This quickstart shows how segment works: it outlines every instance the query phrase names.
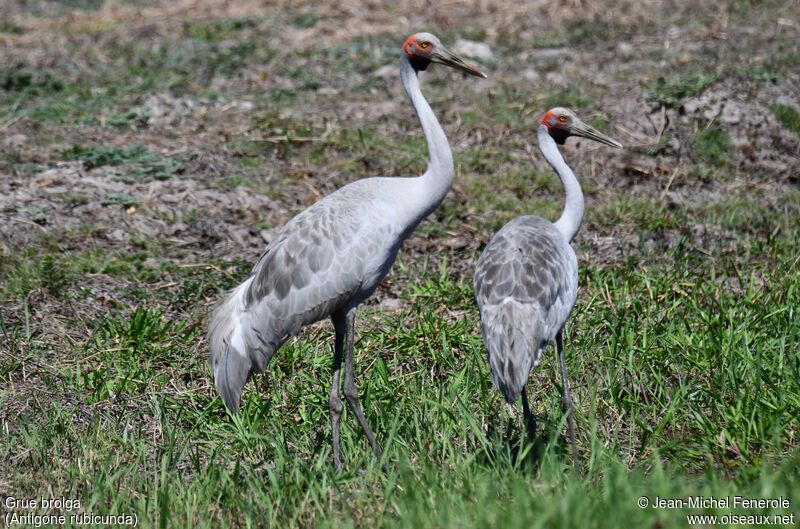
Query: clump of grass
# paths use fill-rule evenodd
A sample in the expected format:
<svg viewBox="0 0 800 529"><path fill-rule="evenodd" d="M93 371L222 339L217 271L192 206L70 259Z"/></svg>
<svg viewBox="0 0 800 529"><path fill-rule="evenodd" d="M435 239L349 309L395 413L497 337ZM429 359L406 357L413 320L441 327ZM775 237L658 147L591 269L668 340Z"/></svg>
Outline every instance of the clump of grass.
<svg viewBox="0 0 800 529"><path fill-rule="evenodd" d="M61 196L66 205L75 206L84 205L89 203L89 197L83 194L77 193L66 193Z"/></svg>
<svg viewBox="0 0 800 529"><path fill-rule="evenodd" d="M564 26L566 33L566 41L570 46L595 45L607 42L617 42L630 39L636 32L647 33L656 31L658 26L655 22L642 20L634 26L630 24L600 19L584 20L567 21Z"/></svg>
<svg viewBox="0 0 800 529"><path fill-rule="evenodd" d="M32 174L40 171L43 167L39 164L34 162L24 162L22 156L19 152L8 150L0 150L0 171L6 171L21 174Z"/></svg>
<svg viewBox="0 0 800 529"><path fill-rule="evenodd" d="M55 247L45 253L38 252L32 247L26 251L12 256L0 255L3 259L3 265L0 269L0 294L5 299L23 298L34 290L43 290L57 297L65 295L67 287L78 277L85 274L107 274L114 277L146 278L150 272L141 266L142 257L137 253L112 255L107 252L95 250L73 254L60 251Z"/></svg>
<svg viewBox="0 0 800 529"><path fill-rule="evenodd" d="M33 73L28 71L24 64L20 63L15 66L10 68L6 67L0 68L0 89L9 92L23 92L30 95L37 95L49 93L60 92L65 88L66 84L62 79L55 75L48 72L38 73Z"/></svg>
<svg viewBox="0 0 800 529"><path fill-rule="evenodd" d="M165 180L182 171L184 167L184 160L179 158L171 157L160 158L154 157L140 162L139 166L136 171L137 177L136 179L140 181L159 180Z"/></svg>
<svg viewBox="0 0 800 529"><path fill-rule="evenodd" d="M732 70L735 72L739 72L740 74L760 83L776 83L780 78L780 73L766 65L765 67L750 67L739 70Z"/></svg>
<svg viewBox="0 0 800 529"><path fill-rule="evenodd" d="M717 128L710 128L694 135L691 142L693 155L700 161L712 166L724 166L732 154L732 147L730 139L727 133Z"/></svg>
<svg viewBox="0 0 800 529"><path fill-rule="evenodd" d="M149 181L154 179L165 180L183 170L185 160L181 158L167 157L162 158L140 145L136 145L129 147L120 147L97 145L91 146L74 146L61 152L67 160L81 160L87 169L108 166L117 166L130 164L135 165L133 176L122 177L122 180Z"/></svg>
<svg viewBox="0 0 800 529"><path fill-rule="evenodd" d="M64 0L60 2L62 8L70 9L77 9L87 11L94 11L100 9L104 4L106 0Z"/></svg>
<svg viewBox="0 0 800 529"><path fill-rule="evenodd" d="M240 18L222 19L210 21L192 21L184 24L184 31L187 36L193 38L211 42L230 39L237 33L247 29L255 28L267 18L260 17L244 17Z"/></svg>
<svg viewBox="0 0 800 529"><path fill-rule="evenodd" d="M0 21L0 33L15 34L19 35L24 33L26 30L22 27L9 21L2 20L4 21Z"/></svg>
<svg viewBox="0 0 800 529"><path fill-rule="evenodd" d="M658 103L667 107L674 107L681 103L684 99L699 95L717 79L714 75L706 73L704 73L678 75L668 82L664 77L659 77L654 88L649 92L649 96Z"/></svg>
<svg viewBox="0 0 800 529"><path fill-rule="evenodd" d="M541 108L546 110L555 107L565 107L574 109L585 108L592 104L592 100L579 89L575 88L569 88L569 89L550 94L543 99Z"/></svg>
<svg viewBox="0 0 800 529"><path fill-rule="evenodd" d="M102 201L102 206L130 206L136 204L135 198L129 194L125 193L109 193Z"/></svg>
<svg viewBox="0 0 800 529"><path fill-rule="evenodd" d="M66 373L65 381L68 386L85 395L87 403L93 403L118 399L122 396L132 398L155 386L163 385L167 380L167 373L163 371L164 364L173 358L178 345L194 338L197 326L188 326L184 321L174 322L164 317L161 310L153 310L143 307L136 307L130 315L116 313L103 318L95 325L94 338L86 347L95 351L102 361L80 365L73 371ZM162 365L162 375L153 378L154 365ZM111 349L102 346L102 344L115 344Z"/></svg>
<svg viewBox="0 0 800 529"><path fill-rule="evenodd" d="M789 130L800 134L800 113L795 107L778 103L771 105L771 109L783 126Z"/></svg>
<svg viewBox="0 0 800 529"><path fill-rule="evenodd" d="M65 270L57 264L53 254L48 254L42 259L40 271L43 286L52 294L59 294L67 284L68 280L68 276Z"/></svg>
<svg viewBox="0 0 800 529"><path fill-rule="evenodd" d="M667 145L672 138L673 134L669 132L664 132L655 144L647 146L641 147L638 150L644 154L651 156L655 156L657 155L666 149Z"/></svg>
<svg viewBox="0 0 800 529"><path fill-rule="evenodd" d="M91 169L104 166L118 166L123 164L139 162L152 157L152 153L140 145L136 145L129 147L118 147L98 145L91 146L74 146L61 152L67 160L81 160L87 169Z"/></svg>
<svg viewBox="0 0 800 529"><path fill-rule="evenodd" d="M146 127L150 116L148 109L141 107L136 107L120 112L115 113L110 116L107 121L107 124L119 128L124 128L133 125L137 128L142 128Z"/></svg>
<svg viewBox="0 0 800 529"><path fill-rule="evenodd" d="M307 29L315 26L318 22L318 18L316 14L308 12L310 13L304 13L292 19L291 24L295 27L303 29Z"/></svg>
<svg viewBox="0 0 800 529"><path fill-rule="evenodd" d="M252 187L253 183L251 179L247 176L239 173L234 173L227 176L223 179L223 183L228 187L232 188L243 187ZM244 158L244 160L249 160L248 158Z"/></svg>
<svg viewBox="0 0 800 529"><path fill-rule="evenodd" d="M46 224L48 220L46 211L42 208L34 206L29 207L25 208L32 221L38 224Z"/></svg>

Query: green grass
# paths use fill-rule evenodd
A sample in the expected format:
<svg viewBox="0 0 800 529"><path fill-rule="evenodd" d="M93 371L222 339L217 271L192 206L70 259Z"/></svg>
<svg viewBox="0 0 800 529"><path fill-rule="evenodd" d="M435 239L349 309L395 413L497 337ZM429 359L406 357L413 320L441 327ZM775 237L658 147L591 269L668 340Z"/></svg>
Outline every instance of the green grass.
<svg viewBox="0 0 800 529"><path fill-rule="evenodd" d="M692 151L694 156L697 160L713 166L722 166L726 164L730 161L733 151L730 138L727 133L717 128L712 127L695 134L691 141Z"/></svg>
<svg viewBox="0 0 800 529"><path fill-rule="evenodd" d="M13 34L18 35L26 33L23 27L8 21L4 20L0 22L0 33Z"/></svg>
<svg viewBox="0 0 800 529"><path fill-rule="evenodd" d="M96 10L103 6L106 0L65 0L60 2L62 10L63 9Z"/></svg>
<svg viewBox="0 0 800 529"><path fill-rule="evenodd" d="M28 403L28 412L14 420L0 446L0 456L8 458L16 496L37 495L44 480L59 494L81 499L87 513L137 513L143 527L244 525L350 527L518 527L648 525L685 528L687 513L726 514L729 510L642 510L636 504L638 498L741 495L798 497L797 442L800 407L800 313L800 282L796 219L787 219L767 243L756 235L740 240L738 255L761 255L745 268L724 254L712 259L679 242L665 253L670 266L582 267L582 293L567 332L568 367L578 406L580 474L570 468L552 349L531 379L530 389L541 430L537 444L530 446L489 380L469 279L453 273L446 262L399 266L394 274L411 279L402 310L388 315L368 308L360 313L356 351L357 381L365 410L385 449L384 472L372 456L353 418L346 413L341 437L347 470L337 475L330 466L327 394L331 357L329 325L318 326L287 343L265 373L247 385L240 415L229 417L211 386L201 339L203 309L177 317L167 315L157 299L176 301L173 294L119 308L89 322L89 339L74 343L68 364L49 364L48 337L31 333L22 320L2 311L0 334L10 352L0 357L0 374L21 384L22 364L35 361L44 394ZM161 268L181 281L178 307L216 296L247 269L232 274L219 268ZM7 293L19 299L40 288L61 291L81 269L46 257L34 273L42 280L28 288L15 287ZM115 272L109 266L89 269L154 280L124 267ZM791 514L785 510L737 510L741 514ZM22 405L7 388L2 397L6 407ZM16 267L6 278L24 274Z"/></svg>
<svg viewBox="0 0 800 529"><path fill-rule="evenodd" d="M245 68L269 62L275 53L258 40L249 37L237 42L225 37L255 31L261 19L241 19L186 23L183 32L156 46L137 41L121 42L117 39L110 39L102 46L102 52L109 60L82 71L56 65L51 72L44 72L23 62L10 67L0 67L0 89L9 95L0 102L0 119L27 117L38 122L66 125L80 124L87 125L108 124L120 128L147 121L141 110L129 108L131 100L136 100L143 94L167 91L179 94L188 93L205 96L217 95L209 86L218 76L236 76ZM258 37L268 36L268 32L260 31Z"/></svg>
<svg viewBox="0 0 800 529"><path fill-rule="evenodd" d="M246 18L218 19L210 21L192 21L184 24L184 32L185 36L192 38L210 42L230 39L236 36L240 32L257 28L262 23L268 21L267 17L262 18L256 17L244 17Z"/></svg>
<svg viewBox="0 0 800 529"><path fill-rule="evenodd" d="M800 113L795 107L776 103L771 106L771 109L783 126L789 130L794 132L800 134Z"/></svg>
<svg viewBox="0 0 800 529"><path fill-rule="evenodd" d="M182 171L184 166L184 158L161 157L140 145L134 145L130 147L119 147L98 145L82 146L77 145L62 151L62 155L68 160L78 160L82 161L86 169L108 166L117 166L129 164L134 165L133 173L120 177L124 180L137 181L164 180Z"/></svg>
<svg viewBox="0 0 800 529"><path fill-rule="evenodd" d="M312 13L304 13L297 16L291 22L294 27L305 29L313 27L317 24L318 20L318 16Z"/></svg>
<svg viewBox="0 0 800 529"><path fill-rule="evenodd" d="M30 71L22 64L18 64L14 68L0 67L0 89L10 93L20 92L28 94L37 95L45 93L59 92L65 89L65 82L55 75L48 72L34 72Z"/></svg>
<svg viewBox="0 0 800 529"><path fill-rule="evenodd" d="M546 96L541 106L542 109L548 109L559 106L574 109L579 109L588 107L592 102L580 89L570 89L568 90L563 90L553 94Z"/></svg>
<svg viewBox="0 0 800 529"><path fill-rule="evenodd" d="M697 73L693 74L679 74L668 80L662 76L658 78L655 85L649 92L650 97L658 103L667 107L674 107L679 105L684 99L700 95L705 89L716 81L716 76L708 73Z"/></svg>
<svg viewBox="0 0 800 529"><path fill-rule="evenodd" d="M3 282L0 291L4 298L23 298L32 292L39 290L44 290L58 297L65 295L65 287L71 285L75 279L90 274L106 274L112 277L145 279L152 276L153 271L141 265L146 258L144 253L131 253L115 255L99 250L89 250L77 253L59 251L57 243L53 241L50 248L44 252L33 247L15 255L5 254L0 248L0 254L3 258L3 262L0 266Z"/></svg>

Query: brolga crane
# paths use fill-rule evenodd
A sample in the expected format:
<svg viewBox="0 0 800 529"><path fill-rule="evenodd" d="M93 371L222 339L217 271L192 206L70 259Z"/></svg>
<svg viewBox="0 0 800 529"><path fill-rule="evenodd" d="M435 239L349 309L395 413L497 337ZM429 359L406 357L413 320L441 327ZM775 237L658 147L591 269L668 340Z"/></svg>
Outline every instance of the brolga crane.
<svg viewBox="0 0 800 529"><path fill-rule="evenodd" d="M563 144L569 136L578 136L594 140L613 147L622 148L621 144L584 123L570 109L553 108L545 114L537 130L539 149L560 178L566 195L565 207L560 218L554 224L538 216L521 216L512 220L493 236L480 257L474 275L474 289L480 313L482 332L487 350L492 379L508 403L514 406L521 394L524 418L531 436L535 431L535 420L528 403L525 385L531 370L539 364L544 349L555 338L562 381L562 411L566 413L573 460L577 461L573 405L566 372L562 334L565 323L576 301L578 282L578 262L570 243L580 227L584 211L584 199L579 182L559 152L556 144Z"/></svg>
<svg viewBox="0 0 800 529"><path fill-rule="evenodd" d="M484 73L450 51L431 33L412 34L403 45L399 65L401 81L419 119L429 152L428 168L423 175L415 177L375 177L354 181L320 200L290 220L263 252L248 279L234 289L220 305L213 316L208 333L210 357L217 389L227 407L235 414L245 384L254 372L263 372L280 345L305 325L330 317L335 331L332 382L329 397L334 468L341 469L339 433L343 405L340 395L340 373L344 356L344 396L379 460L381 450L360 406L353 370L354 322L358 305L372 294L388 272L402 243L421 221L441 203L451 186L454 173L452 154L445 133L419 87L418 72L435 62L478 77L487 77Z"/></svg>

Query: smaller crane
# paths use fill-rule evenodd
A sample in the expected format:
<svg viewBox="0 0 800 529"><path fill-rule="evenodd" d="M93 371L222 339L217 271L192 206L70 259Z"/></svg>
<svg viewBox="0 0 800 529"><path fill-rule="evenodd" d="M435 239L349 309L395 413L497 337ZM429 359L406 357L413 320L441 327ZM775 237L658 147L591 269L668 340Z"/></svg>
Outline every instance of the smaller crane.
<svg viewBox="0 0 800 529"><path fill-rule="evenodd" d="M613 147L622 148L621 144L583 122L570 109L553 108L545 114L537 130L538 141L541 152L560 178L566 194L565 208L559 220L553 223L536 216L520 216L510 221L493 236L480 257L474 275L474 289L480 313L482 333L487 349L492 379L508 403L514 406L521 394L524 416L530 435L535 433L535 419L530 410L525 388L530 371L539 364L543 351L550 342L556 340L562 383L562 411L566 413L573 460L577 460L573 406L567 378L562 339L563 328L576 301L578 282L578 262L570 243L580 227L584 211L584 199L579 182L556 147L570 136L585 137Z"/></svg>

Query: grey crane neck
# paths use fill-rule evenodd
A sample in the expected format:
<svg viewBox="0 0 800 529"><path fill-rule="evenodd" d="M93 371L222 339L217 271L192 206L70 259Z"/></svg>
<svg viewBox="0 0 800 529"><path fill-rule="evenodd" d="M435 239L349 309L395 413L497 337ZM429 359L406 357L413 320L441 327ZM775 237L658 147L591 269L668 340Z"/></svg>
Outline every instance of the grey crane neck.
<svg viewBox="0 0 800 529"><path fill-rule="evenodd" d="M443 199L452 184L454 169L452 153L446 136L440 124L420 89L418 75L405 54L401 54L400 63L400 74L402 83L419 119L426 140L429 156L427 171L420 177L424 182L429 195L433 200L430 210L434 209Z"/></svg>
<svg viewBox="0 0 800 529"><path fill-rule="evenodd" d="M540 125L537 130L537 136L540 149L547 161L560 177L565 193L565 206L561 216L554 225L570 243L580 228L584 212L584 197L579 182L572 171L564 160L555 142L544 125Z"/></svg>

